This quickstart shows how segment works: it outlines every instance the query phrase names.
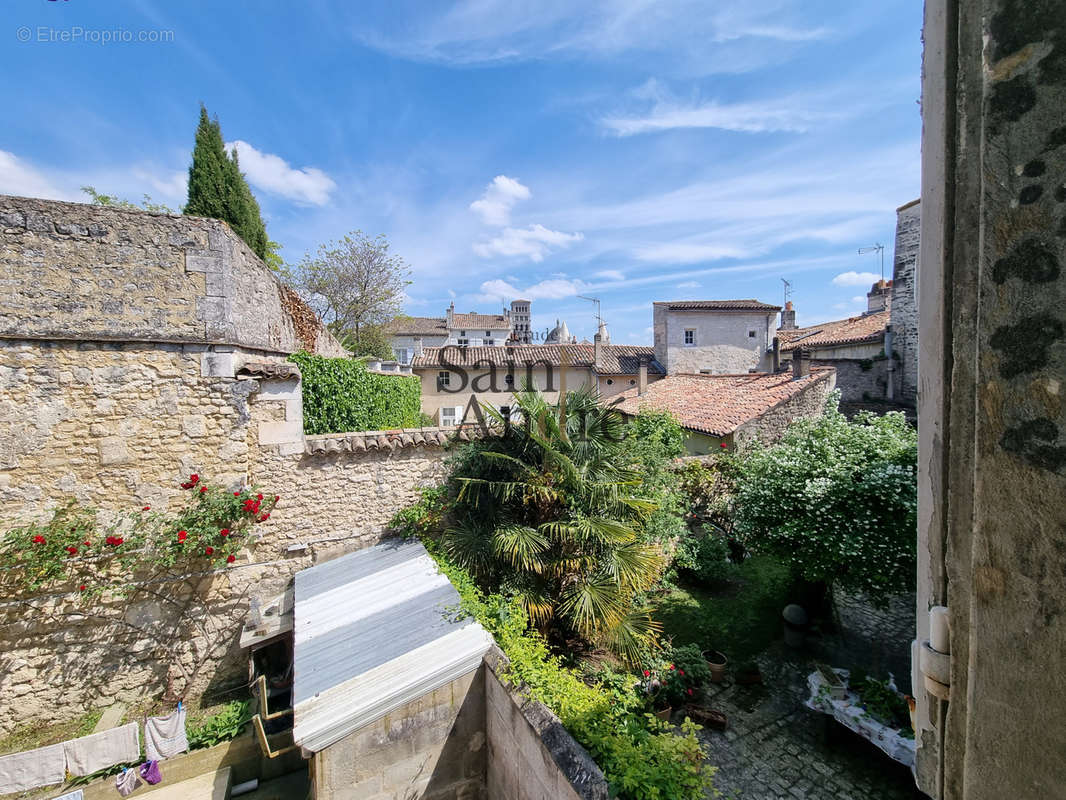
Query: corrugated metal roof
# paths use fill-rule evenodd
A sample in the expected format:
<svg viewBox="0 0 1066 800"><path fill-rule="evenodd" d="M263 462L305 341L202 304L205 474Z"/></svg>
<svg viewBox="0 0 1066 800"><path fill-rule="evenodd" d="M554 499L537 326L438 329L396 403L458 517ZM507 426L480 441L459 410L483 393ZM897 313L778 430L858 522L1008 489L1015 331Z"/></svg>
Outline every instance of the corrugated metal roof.
<svg viewBox="0 0 1066 800"><path fill-rule="evenodd" d="M295 580L294 644L294 738L297 744L316 752L407 703L475 669L493 640L486 631L459 610L460 597L419 542L390 542L353 553L297 573Z"/></svg>

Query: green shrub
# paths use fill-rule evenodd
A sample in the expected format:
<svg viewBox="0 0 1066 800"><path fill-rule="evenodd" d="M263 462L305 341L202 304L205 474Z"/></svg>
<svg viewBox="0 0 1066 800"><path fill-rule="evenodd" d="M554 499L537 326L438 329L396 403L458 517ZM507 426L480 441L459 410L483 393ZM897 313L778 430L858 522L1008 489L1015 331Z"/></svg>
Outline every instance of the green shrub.
<svg viewBox="0 0 1066 800"><path fill-rule="evenodd" d="M892 593L913 590L916 575L917 433L898 411L880 416L862 413L851 423L836 409L837 396L833 396L821 418L794 423L775 447L754 449L741 457L736 485L736 533L752 551L770 552L789 563L797 574L812 582L836 583L848 589L863 591L876 601Z"/></svg>
<svg viewBox="0 0 1066 800"><path fill-rule="evenodd" d="M191 726L187 735L190 750L205 748L233 739L240 735L254 714L251 700L235 700L225 705L215 714L202 721L199 725Z"/></svg>
<svg viewBox="0 0 1066 800"><path fill-rule="evenodd" d="M417 376L385 375L369 372L363 362L347 358L329 358L301 352L289 357L302 368L304 430L307 435L418 427L421 423L421 382Z"/></svg>
<svg viewBox="0 0 1066 800"><path fill-rule="evenodd" d="M529 629L528 618L520 600L481 592L469 574L449 561L436 544L430 540L426 546L462 597L463 608L475 617L492 635L511 661L505 679L554 712L572 735L587 749L608 780L612 796L627 800L698 800L719 795L711 784L715 769L705 763L705 754L695 732L700 728L687 719L678 735L668 725L643 712L643 699L635 692L636 680L613 674L606 683L588 684L573 670L562 665L539 634Z"/></svg>
<svg viewBox="0 0 1066 800"><path fill-rule="evenodd" d="M729 559L730 549L727 540L717 531L709 526L702 526L697 530L688 532L679 542L674 557L674 566L687 577L702 585L713 585L721 583L736 576L737 568Z"/></svg>

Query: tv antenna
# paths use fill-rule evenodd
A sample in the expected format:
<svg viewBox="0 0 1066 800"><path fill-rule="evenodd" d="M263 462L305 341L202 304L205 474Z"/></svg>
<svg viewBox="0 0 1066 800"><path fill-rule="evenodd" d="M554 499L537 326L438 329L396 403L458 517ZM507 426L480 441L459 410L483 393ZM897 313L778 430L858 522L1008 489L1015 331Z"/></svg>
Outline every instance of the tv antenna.
<svg viewBox="0 0 1066 800"><path fill-rule="evenodd" d="M784 278L781 278L784 286L783 287L784 302L787 303L791 299L792 295L792 283Z"/></svg>
<svg viewBox="0 0 1066 800"><path fill-rule="evenodd" d="M859 248L858 250L858 254L867 254L873 252L880 252L880 264L881 280L884 281L884 262L883 258L884 250L884 245L878 242L873 245Z"/></svg>
<svg viewBox="0 0 1066 800"><path fill-rule="evenodd" d="M601 303L598 298L583 296L578 295L577 298L596 303L596 318L598 323L604 321L600 313L601 309Z"/></svg>

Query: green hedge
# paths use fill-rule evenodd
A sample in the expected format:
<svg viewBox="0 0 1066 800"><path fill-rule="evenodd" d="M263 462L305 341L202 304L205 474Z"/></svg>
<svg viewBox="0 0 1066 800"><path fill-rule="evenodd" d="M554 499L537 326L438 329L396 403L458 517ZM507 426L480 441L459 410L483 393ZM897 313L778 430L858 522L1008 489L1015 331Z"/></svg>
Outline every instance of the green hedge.
<svg viewBox="0 0 1066 800"><path fill-rule="evenodd" d="M291 360L299 365L302 373L304 430L307 435L418 427L421 419L421 382L417 376L384 375L369 372L363 362L347 358L329 358L301 352L290 356Z"/></svg>

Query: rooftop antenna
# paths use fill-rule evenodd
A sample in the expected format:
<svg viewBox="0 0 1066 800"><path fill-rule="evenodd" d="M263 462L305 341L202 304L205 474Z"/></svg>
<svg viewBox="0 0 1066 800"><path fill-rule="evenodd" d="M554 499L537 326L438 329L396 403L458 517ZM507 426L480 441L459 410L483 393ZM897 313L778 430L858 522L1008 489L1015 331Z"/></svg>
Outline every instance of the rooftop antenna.
<svg viewBox="0 0 1066 800"><path fill-rule="evenodd" d="M604 321L600 313L601 307L601 303L599 299L591 297L583 296L576 296L580 299L583 299L592 302L596 303L596 318L598 323Z"/></svg>
<svg viewBox="0 0 1066 800"><path fill-rule="evenodd" d="M784 302L787 304L790 300L792 296L792 283L784 278L781 278L784 286L783 290L784 298Z"/></svg>
<svg viewBox="0 0 1066 800"><path fill-rule="evenodd" d="M858 250L858 254L867 254L873 252L880 252L881 280L884 281L884 262L883 257L884 249L884 245L878 242L873 245L859 248Z"/></svg>

